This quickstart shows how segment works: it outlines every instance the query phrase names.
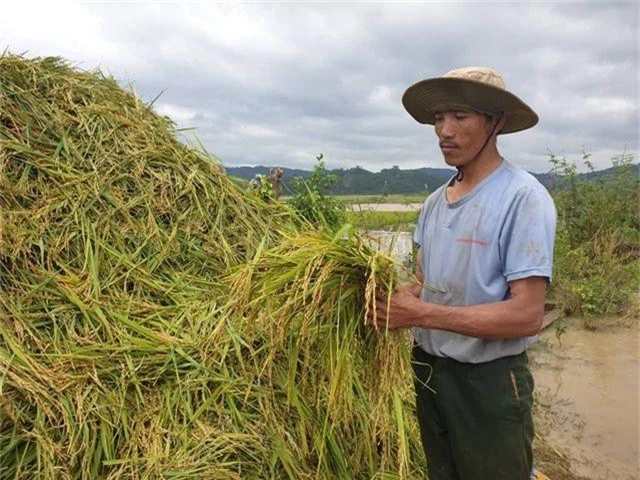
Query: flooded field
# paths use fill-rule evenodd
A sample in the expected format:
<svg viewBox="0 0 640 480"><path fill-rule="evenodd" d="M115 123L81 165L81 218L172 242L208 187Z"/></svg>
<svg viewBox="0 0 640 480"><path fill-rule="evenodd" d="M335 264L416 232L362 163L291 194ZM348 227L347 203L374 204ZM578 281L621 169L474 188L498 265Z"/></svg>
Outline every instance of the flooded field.
<svg viewBox="0 0 640 480"><path fill-rule="evenodd" d="M640 433L639 414L639 333L638 322L625 327L607 328L600 331L587 331L579 327L577 319L560 337L560 342L556 339L554 327L545 332L540 343L529 352L536 383L537 421L540 431L548 442L569 460L571 472L578 477L593 480L636 480L640 478L639 457L639 437Z"/></svg>

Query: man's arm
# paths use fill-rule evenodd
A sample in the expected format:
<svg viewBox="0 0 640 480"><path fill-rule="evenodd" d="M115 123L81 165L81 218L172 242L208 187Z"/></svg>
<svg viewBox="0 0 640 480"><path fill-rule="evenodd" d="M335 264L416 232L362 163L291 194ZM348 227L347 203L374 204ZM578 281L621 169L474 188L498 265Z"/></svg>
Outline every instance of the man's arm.
<svg viewBox="0 0 640 480"><path fill-rule="evenodd" d="M541 327L543 318L547 281L546 277L529 277L524 279L514 281L509 283L511 298L498 302L468 306L447 306L422 301L419 297L419 289L412 285L403 285L390 296L378 291L376 304L377 326L383 328L401 328L416 327L445 330L475 337L493 339L526 336L537 334ZM373 324L373 317L370 313L369 322Z"/></svg>

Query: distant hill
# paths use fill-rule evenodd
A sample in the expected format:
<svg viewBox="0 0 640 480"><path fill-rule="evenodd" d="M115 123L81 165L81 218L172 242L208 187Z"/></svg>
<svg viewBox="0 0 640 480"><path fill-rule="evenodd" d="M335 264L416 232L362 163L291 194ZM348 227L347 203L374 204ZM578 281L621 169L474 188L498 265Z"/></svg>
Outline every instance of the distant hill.
<svg viewBox="0 0 640 480"><path fill-rule="evenodd" d="M379 172L371 172L359 167L348 169L329 170L328 173L338 176L338 181L330 193L341 195L377 195L385 193L391 194L395 193L399 194L422 193L435 190L439 186L446 182L456 171L452 169L436 168L427 168L403 170L396 166L389 169L384 169ZM270 167L263 166L251 167L244 166L242 167L225 167L226 171L229 176L250 180L259 174L264 175L268 174ZM307 170L292 169L284 168L285 173L283 179L283 193L286 195L292 193L293 179L297 177L308 178L312 172Z"/></svg>
<svg viewBox="0 0 640 480"><path fill-rule="evenodd" d="M425 168L404 170L395 165L391 168L384 169L379 172L371 172L359 167L327 171L339 178L331 193L339 195L411 194L432 192L452 177L456 170L448 168ZM257 174L267 175L271 167L263 166L251 167L247 166L239 167L225 167L228 175L246 180L252 180ZM283 191L285 195L292 193L293 178L298 177L307 178L313 172L306 170L284 168ZM532 173L542 184L548 187L562 185L558 178L548 173ZM614 172L617 167L611 167L607 169L581 174L579 176L588 180L599 180ZM640 164L634 164L634 171L636 175L640 174Z"/></svg>

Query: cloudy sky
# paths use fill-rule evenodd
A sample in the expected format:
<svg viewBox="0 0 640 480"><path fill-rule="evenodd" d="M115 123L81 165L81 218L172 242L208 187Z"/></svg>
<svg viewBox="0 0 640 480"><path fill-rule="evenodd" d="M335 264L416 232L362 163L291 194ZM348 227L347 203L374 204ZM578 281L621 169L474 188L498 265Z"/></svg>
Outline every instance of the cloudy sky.
<svg viewBox="0 0 640 480"><path fill-rule="evenodd" d="M155 104L157 111L174 119L181 128L192 127L207 149L227 166L262 165L312 169L317 154L323 152L327 168L363 167L374 172L397 164L401 169L444 166L432 127L416 124L401 106L401 97L406 87L423 78L440 75L453 68L471 65L488 65L501 72L508 87L537 111L541 122L534 129L499 138L500 151L509 160L534 172L549 171L549 151L578 161L586 150L597 169L610 167L613 154L638 151L639 13L637 0L625 2L289 2L196 3L184 2L101 2L36 4L14 1L3 5L0 20L0 50L33 56L60 55L82 69L100 68L116 77L123 85L131 84L147 102L162 94Z"/></svg>

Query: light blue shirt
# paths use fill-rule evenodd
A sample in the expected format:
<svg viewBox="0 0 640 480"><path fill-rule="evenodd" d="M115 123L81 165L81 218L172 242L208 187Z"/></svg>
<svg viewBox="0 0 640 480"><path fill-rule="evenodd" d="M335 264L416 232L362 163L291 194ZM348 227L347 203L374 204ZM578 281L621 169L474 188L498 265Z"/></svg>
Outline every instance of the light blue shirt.
<svg viewBox="0 0 640 480"><path fill-rule="evenodd" d="M421 296L423 300L445 305L462 306L496 302L509 298L508 282L533 276L541 276L551 280L556 221L555 206L548 192L532 175L504 160L501 165L460 200L448 204L445 195L446 183L427 198L422 208L414 234L414 242L420 246L425 283L440 289L442 293L424 289ZM415 341L427 352L433 355L452 358L461 362L480 363L523 352L534 342L537 336L490 340L476 338L442 330L413 328Z"/></svg>

